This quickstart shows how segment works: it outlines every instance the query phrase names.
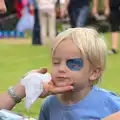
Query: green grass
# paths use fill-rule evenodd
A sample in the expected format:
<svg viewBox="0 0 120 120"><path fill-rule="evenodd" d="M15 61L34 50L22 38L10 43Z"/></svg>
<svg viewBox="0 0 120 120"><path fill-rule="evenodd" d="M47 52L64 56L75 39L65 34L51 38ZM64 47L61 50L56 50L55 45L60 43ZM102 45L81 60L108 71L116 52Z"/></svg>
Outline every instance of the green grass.
<svg viewBox="0 0 120 120"><path fill-rule="evenodd" d="M44 67L46 66L49 70L50 68L50 56L48 47L35 46L29 45L16 45L4 44L0 44L0 77L1 81L0 88L0 92L2 92L8 89L9 86L13 85L19 81L24 74L28 71L30 70L39 68L43 66ZM24 107L24 104L22 103L16 106L13 110L19 113L26 114L24 115L29 115L35 117L37 117L40 109L40 107L42 100L38 100L32 107L28 113Z"/></svg>
<svg viewBox="0 0 120 120"><path fill-rule="evenodd" d="M13 85L19 81L24 74L28 71L32 69L35 69L41 67L47 67L49 70L49 72L51 68L50 55L49 48L45 46L33 46L29 44L19 45L6 44L2 43L3 44L0 44L0 84L0 92L2 92L8 89L9 86ZM120 74L120 61L119 63L120 58L120 54L116 54L118 55L114 55L108 56L107 62L107 66L103 77L103 81L100 84L100 86L104 88L120 94ZM24 107L24 102L21 103L14 108L13 111L26 115L37 118L40 110L40 107L42 103L43 99L39 99L33 104L31 109L28 112ZM108 34L105 35L106 41L108 46L110 46L110 35Z"/></svg>

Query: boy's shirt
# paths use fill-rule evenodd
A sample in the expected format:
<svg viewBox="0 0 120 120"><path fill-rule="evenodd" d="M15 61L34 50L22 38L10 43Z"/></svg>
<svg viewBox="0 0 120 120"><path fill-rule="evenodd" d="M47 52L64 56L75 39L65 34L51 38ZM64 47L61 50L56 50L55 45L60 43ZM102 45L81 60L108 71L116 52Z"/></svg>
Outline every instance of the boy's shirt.
<svg viewBox="0 0 120 120"><path fill-rule="evenodd" d="M52 95L48 97L47 98L44 102L41 109L40 113L39 120L100 120L100 119L110 115L120 110L120 98L113 93L100 88L94 86L88 95L82 100L78 103L75 104L71 106L65 106L58 100L56 96Z"/></svg>

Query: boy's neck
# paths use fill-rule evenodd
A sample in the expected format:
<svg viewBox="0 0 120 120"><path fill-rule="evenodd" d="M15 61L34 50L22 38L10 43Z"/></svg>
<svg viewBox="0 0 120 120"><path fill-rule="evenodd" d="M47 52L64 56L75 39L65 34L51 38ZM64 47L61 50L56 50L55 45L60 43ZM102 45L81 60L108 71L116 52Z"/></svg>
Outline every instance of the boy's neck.
<svg viewBox="0 0 120 120"><path fill-rule="evenodd" d="M89 87L85 88L84 88L78 92L79 91L75 92L77 91L67 92L65 94L61 94L57 95L58 99L65 105L71 106L69 105L75 104L79 102L80 102L80 100L84 99L89 93L91 91L92 87L87 88Z"/></svg>

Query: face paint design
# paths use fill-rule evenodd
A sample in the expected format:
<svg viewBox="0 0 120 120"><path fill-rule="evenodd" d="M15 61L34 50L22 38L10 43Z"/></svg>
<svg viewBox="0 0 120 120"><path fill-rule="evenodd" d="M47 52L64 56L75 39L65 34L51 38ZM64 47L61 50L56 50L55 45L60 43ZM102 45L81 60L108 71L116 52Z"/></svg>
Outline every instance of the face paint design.
<svg viewBox="0 0 120 120"><path fill-rule="evenodd" d="M66 65L71 71L80 71L83 67L83 60L79 58L75 58L67 60Z"/></svg>

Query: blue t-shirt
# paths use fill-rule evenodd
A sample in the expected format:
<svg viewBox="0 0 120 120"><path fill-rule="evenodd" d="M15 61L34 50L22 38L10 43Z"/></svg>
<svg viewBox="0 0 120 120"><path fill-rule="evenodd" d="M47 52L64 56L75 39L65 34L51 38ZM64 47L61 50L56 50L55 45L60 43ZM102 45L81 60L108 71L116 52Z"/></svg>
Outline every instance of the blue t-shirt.
<svg viewBox="0 0 120 120"><path fill-rule="evenodd" d="M56 96L52 95L48 97L47 97L42 106L39 117L39 120L99 120L116 112L120 110L120 97L119 97L113 93L100 88L94 86L87 96L84 99L77 103L72 105L73 106L65 106L58 100Z"/></svg>

